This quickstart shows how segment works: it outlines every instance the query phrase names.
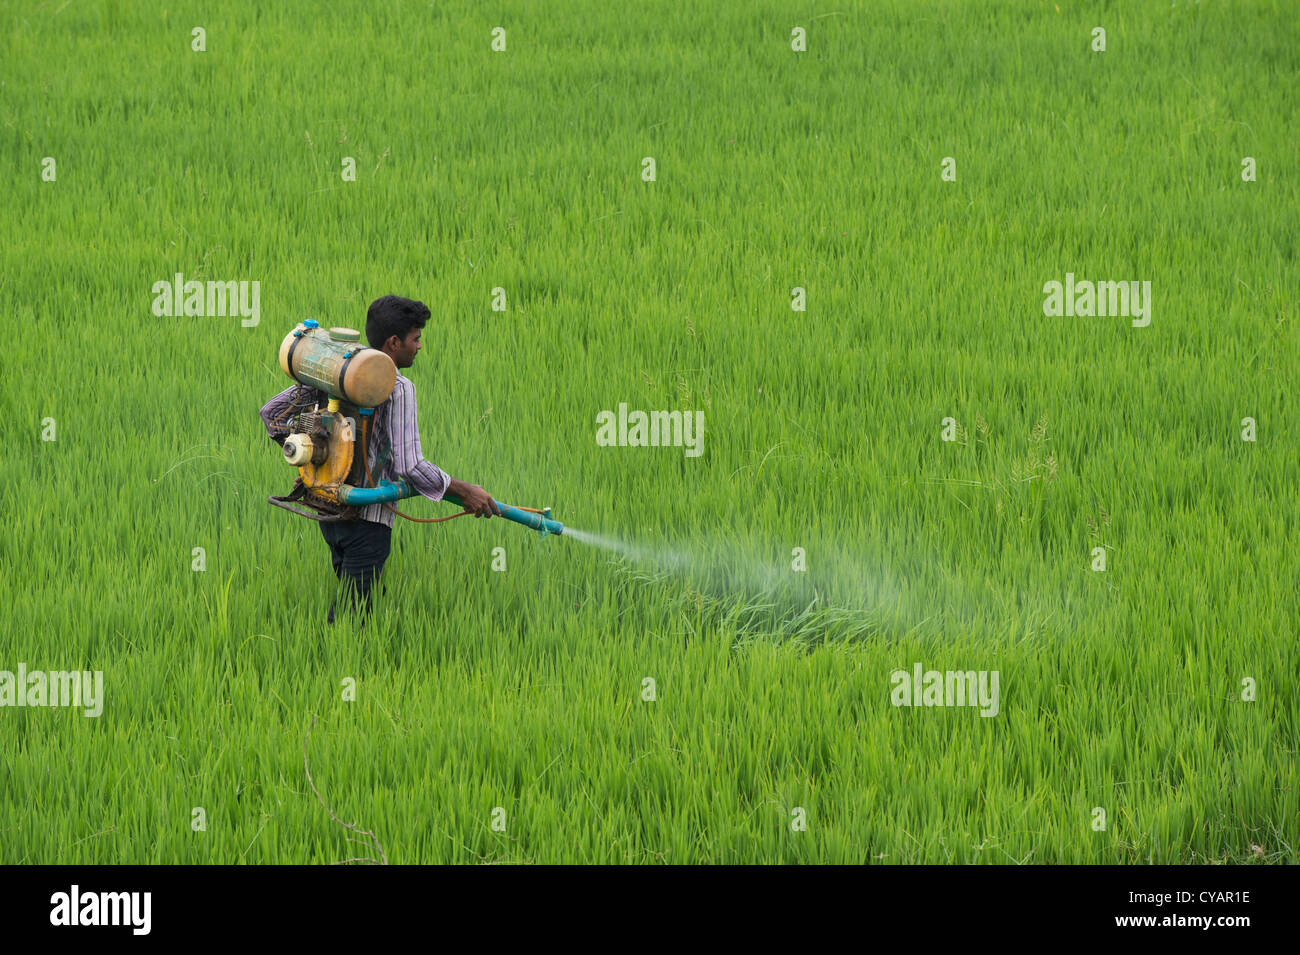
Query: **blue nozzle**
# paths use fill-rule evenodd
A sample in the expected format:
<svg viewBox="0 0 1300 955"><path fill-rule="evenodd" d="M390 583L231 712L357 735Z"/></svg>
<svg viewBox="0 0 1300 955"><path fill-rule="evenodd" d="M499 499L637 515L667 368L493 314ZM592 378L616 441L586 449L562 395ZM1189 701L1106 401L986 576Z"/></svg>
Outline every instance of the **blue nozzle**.
<svg viewBox="0 0 1300 955"><path fill-rule="evenodd" d="M549 508L543 515L526 511L497 502L502 517L546 534L562 535L564 531L564 524L549 518Z"/></svg>
<svg viewBox="0 0 1300 955"><path fill-rule="evenodd" d="M540 531L544 534L563 534L564 526L560 522L549 519L546 515L521 510L494 500L501 513L502 517L532 529ZM444 500L464 507L464 503L455 494L445 494Z"/></svg>

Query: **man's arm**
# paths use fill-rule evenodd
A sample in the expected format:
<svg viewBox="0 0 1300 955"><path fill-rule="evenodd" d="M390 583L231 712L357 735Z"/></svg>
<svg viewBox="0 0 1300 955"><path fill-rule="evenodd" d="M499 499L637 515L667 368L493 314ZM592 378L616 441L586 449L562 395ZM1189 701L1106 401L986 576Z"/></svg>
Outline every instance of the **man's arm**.
<svg viewBox="0 0 1300 955"><path fill-rule="evenodd" d="M392 396L385 404L387 432L391 446L392 466L397 475L408 482L415 491L431 500L440 501L447 493L452 493L463 502L465 509L479 516L490 516L501 513L493 500L482 488L456 479L423 458L417 426L414 386L407 379L398 382Z"/></svg>
<svg viewBox="0 0 1300 955"><path fill-rule="evenodd" d="M496 503L491 497L481 486L468 484L452 477L447 492L458 498L463 504L466 511L473 513L480 517L490 517L494 514L500 516L500 510Z"/></svg>
<svg viewBox="0 0 1300 955"><path fill-rule="evenodd" d="M271 438L281 444L289 432L288 421L292 416L291 411L294 406L295 395L303 401L321 403L325 400L324 394L317 389L307 386L294 385L273 397L261 408L260 415Z"/></svg>

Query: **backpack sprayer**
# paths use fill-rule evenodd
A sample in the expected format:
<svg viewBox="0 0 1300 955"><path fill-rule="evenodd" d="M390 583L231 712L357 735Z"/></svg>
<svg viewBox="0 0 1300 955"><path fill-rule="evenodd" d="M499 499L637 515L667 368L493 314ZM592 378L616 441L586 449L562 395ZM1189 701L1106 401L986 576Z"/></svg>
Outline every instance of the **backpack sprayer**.
<svg viewBox="0 0 1300 955"><path fill-rule="evenodd" d="M396 366L386 353L360 344L360 332L349 328L322 329L315 320L307 319L286 336L279 349L281 369L300 384L314 386L329 395L327 409L293 407L283 448L285 461L299 471L290 495L267 498L269 503L316 521L357 520L363 507L382 503L401 516L390 504L397 500L418 495L404 480L374 482L369 470L369 440L374 408L390 398L396 382ZM539 510L496 503L502 517L546 534L564 534L564 525L551 519L550 507ZM465 512L437 519L407 519L429 522L445 521L469 513ZM463 507L465 503L452 493L442 499Z"/></svg>

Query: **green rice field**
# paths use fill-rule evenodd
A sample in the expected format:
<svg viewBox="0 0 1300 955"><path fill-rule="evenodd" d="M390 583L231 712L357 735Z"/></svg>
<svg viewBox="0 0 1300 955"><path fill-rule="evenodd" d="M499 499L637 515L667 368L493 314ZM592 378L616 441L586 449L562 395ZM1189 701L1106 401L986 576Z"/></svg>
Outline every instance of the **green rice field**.
<svg viewBox="0 0 1300 955"><path fill-rule="evenodd" d="M1300 17L1293 2L937 2L545 4L53 2L0 8L0 311L12 352L0 385L5 471L0 487L0 863L1281 863L1299 863L1300 343L1296 328L1300 218ZM425 458L507 503L549 508L574 534L542 536L505 520L398 523L373 617L325 622L337 585L318 527L266 502L295 479L257 416L290 381L276 360L280 341L302 319L363 329L368 303L391 292L431 308L413 380ZM701 416L698 447L598 443L598 417L621 408ZM156 282L258 282L258 314L159 314ZM19 668L103 673L97 706L20 705ZM399 506L421 518L455 514L453 505L416 498Z"/></svg>

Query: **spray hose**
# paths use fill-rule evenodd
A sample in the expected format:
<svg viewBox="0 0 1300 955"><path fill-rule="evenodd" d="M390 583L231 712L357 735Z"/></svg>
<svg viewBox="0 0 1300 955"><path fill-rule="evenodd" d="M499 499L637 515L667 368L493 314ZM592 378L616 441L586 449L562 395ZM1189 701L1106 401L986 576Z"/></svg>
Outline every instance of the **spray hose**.
<svg viewBox="0 0 1300 955"><path fill-rule="evenodd" d="M365 450L365 470L369 487L362 489L353 488L344 493L344 503L356 506L365 506L379 502L393 514L417 523L438 523L469 515L474 512L466 510L443 517L422 519L409 516L396 509L388 502L413 495L405 481L377 483L370 471L368 432L369 416L362 421L362 445ZM545 534L564 534L563 524L550 518L550 508L538 509L506 505L494 500L502 517ZM443 495L443 500L464 507L464 502L456 495L448 493Z"/></svg>

